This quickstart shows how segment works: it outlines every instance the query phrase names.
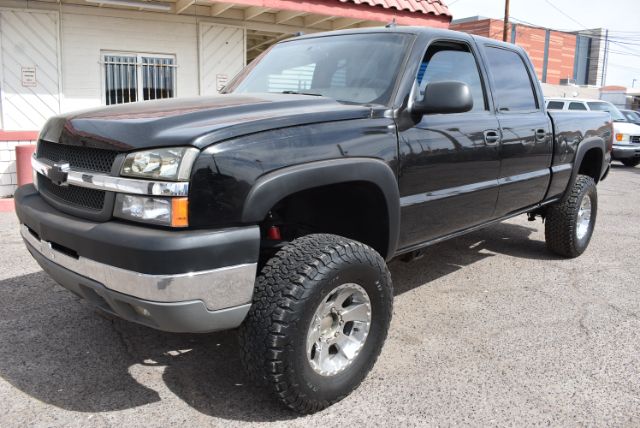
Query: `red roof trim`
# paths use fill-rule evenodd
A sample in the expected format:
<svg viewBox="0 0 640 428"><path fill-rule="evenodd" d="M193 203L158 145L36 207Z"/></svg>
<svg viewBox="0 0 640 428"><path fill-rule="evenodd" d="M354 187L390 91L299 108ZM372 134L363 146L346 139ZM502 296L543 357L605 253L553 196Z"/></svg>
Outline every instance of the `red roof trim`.
<svg viewBox="0 0 640 428"><path fill-rule="evenodd" d="M246 6L256 6L266 8L301 12L361 20L377 21L383 23L390 22L394 17L398 24L403 25L426 26L440 28L448 28L451 19L449 15L431 13L427 14L374 6L367 4L356 4L351 1L333 0L232 0L236 4ZM388 4L392 0L385 0ZM423 0L419 3L427 2Z"/></svg>
<svg viewBox="0 0 640 428"><path fill-rule="evenodd" d="M38 139L39 131L6 131L0 130L0 141L34 141Z"/></svg>
<svg viewBox="0 0 640 428"><path fill-rule="evenodd" d="M392 8L401 11L408 11L414 13L418 13L451 16L447 6L440 0L338 0L343 3L348 2L352 2L356 4L367 4L371 6L376 6L388 9Z"/></svg>

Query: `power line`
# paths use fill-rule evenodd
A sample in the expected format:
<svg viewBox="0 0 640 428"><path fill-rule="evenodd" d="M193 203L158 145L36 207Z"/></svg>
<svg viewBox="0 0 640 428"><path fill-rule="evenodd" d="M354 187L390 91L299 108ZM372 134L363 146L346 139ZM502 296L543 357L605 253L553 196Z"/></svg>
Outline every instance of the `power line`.
<svg viewBox="0 0 640 428"><path fill-rule="evenodd" d="M612 37L608 35L603 36L601 35L587 34L580 32L578 34L583 37L587 37L596 40L612 43L626 50L634 55L640 55L640 51L627 47L629 46L640 46L640 44L635 43L631 43L620 37ZM512 19L533 27L543 29L547 29L547 27L540 26L512 16ZM565 32L576 33L575 31L571 31L555 29L550 29L559 32ZM605 50L610 51L610 48L606 47L605 46ZM590 31L588 28L583 26L585 30ZM583 25L576 21L574 21L581 25ZM559 9L558 8L554 6L555 9Z"/></svg>
<svg viewBox="0 0 640 428"><path fill-rule="evenodd" d="M545 0L545 2L555 9L557 11L572 21L587 30L587 26L586 26L578 21L568 14L563 11L552 3L551 2L550 0Z"/></svg>

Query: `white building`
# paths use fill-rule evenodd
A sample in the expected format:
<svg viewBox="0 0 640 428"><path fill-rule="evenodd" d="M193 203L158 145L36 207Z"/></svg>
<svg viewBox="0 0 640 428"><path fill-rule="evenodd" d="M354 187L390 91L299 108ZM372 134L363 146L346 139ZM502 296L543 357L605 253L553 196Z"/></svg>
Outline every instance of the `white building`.
<svg viewBox="0 0 640 428"><path fill-rule="evenodd" d="M447 28L451 18L442 0L306 0L302 2L287 0L237 0L232 3L206 0L151 1L133 0L104 0L18 1L0 0L0 196L11 195L15 188L15 155L12 148L17 144L36 140L38 131L50 116L75 110L150 99L214 94L249 62L275 42L296 34L359 27L384 25L394 19L401 25L420 25Z"/></svg>

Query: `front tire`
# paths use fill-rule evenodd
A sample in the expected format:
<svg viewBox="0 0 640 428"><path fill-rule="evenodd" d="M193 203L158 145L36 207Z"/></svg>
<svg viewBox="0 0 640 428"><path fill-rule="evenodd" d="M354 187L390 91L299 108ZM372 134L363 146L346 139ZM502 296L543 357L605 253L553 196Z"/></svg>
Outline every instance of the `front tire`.
<svg viewBox="0 0 640 428"><path fill-rule="evenodd" d="M597 188L593 178L585 175L578 175L575 182L568 195L559 203L550 207L547 212L545 222L545 237L548 249L557 254L569 258L573 258L582 254L588 246L595 226L597 213Z"/></svg>
<svg viewBox="0 0 640 428"><path fill-rule="evenodd" d="M634 167L640 164L640 159L625 159L623 160L620 161L626 166L629 167Z"/></svg>
<svg viewBox="0 0 640 428"><path fill-rule="evenodd" d="M250 376L266 385L284 405L300 413L313 413L323 409L345 397L359 385L373 366L385 341L391 318L393 294L390 274L382 257L372 249L361 243L333 235L322 234L305 236L290 243L269 260L257 279L252 308L240 331L243 364Z"/></svg>

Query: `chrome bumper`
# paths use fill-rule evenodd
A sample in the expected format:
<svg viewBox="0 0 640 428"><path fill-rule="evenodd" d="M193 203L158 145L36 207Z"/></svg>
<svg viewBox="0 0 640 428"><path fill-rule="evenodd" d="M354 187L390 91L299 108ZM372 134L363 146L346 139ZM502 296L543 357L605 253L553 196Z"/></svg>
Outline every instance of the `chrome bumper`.
<svg viewBox="0 0 640 428"><path fill-rule="evenodd" d="M21 228L21 234L26 243L47 260L83 277L88 278L102 285L109 290L150 301L169 303L201 300L210 312L250 304L252 299L257 267L256 263L232 266L206 271L193 272L176 275L151 275L119 268L82 257L74 257L56 249L52 243L39 239L23 224Z"/></svg>
<svg viewBox="0 0 640 428"><path fill-rule="evenodd" d="M629 158L640 157L640 145L636 144L632 145L620 145L614 144L612 151L613 157L616 159L625 159Z"/></svg>

